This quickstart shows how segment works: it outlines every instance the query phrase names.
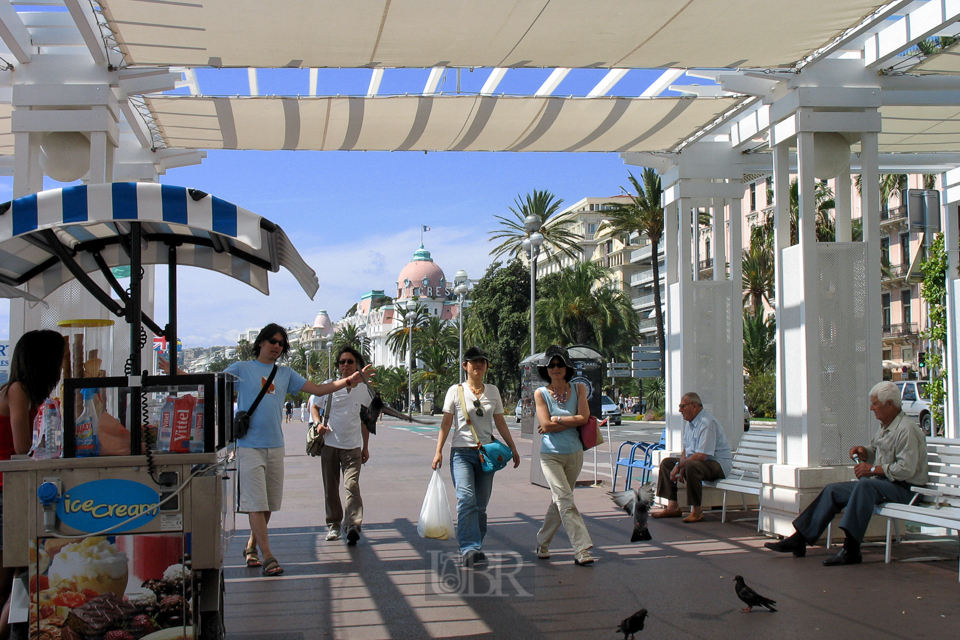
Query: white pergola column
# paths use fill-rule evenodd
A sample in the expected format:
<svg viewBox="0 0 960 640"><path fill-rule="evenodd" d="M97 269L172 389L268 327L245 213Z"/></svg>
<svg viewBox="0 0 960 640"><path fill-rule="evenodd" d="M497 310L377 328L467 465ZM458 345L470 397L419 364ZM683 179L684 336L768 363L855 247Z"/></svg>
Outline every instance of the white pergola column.
<svg viewBox="0 0 960 640"><path fill-rule="evenodd" d="M686 391L700 394L705 407L719 419L732 446L736 446L743 432L743 401L742 357L741 244L739 219L732 223L729 239L726 230L726 209L738 211L743 193L742 172L737 156L728 145L706 143L687 150L677 166L664 174L664 194L667 320L666 343L666 391L667 451L680 452L683 421L678 408L680 399ZM698 209L712 208L711 238L714 249L714 276L708 280L698 280L699 267L694 243L699 241ZM705 505L719 504L722 495L704 495ZM727 276L726 263L729 258L731 277Z"/></svg>
<svg viewBox="0 0 960 640"><path fill-rule="evenodd" d="M793 534L792 520L808 505L826 483L851 479L849 447L868 442L875 425L868 408L868 391L880 378L880 321L879 214L877 136L879 121L875 109L841 112L801 107L773 127L771 139L774 154L777 363L778 463L763 467L761 530L784 535ZM837 242L816 241L816 179L837 178ZM863 242L851 242L851 205L849 143L851 139L860 140L864 229ZM789 147L797 147L799 205L798 244L790 247ZM816 162L814 152L823 152Z"/></svg>

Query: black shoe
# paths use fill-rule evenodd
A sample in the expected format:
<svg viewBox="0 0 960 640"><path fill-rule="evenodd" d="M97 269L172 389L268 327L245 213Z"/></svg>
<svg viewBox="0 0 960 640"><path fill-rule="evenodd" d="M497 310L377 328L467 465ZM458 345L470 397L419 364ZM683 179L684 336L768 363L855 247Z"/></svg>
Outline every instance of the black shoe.
<svg viewBox="0 0 960 640"><path fill-rule="evenodd" d="M464 553L462 557L462 562L463 566L468 568L473 567L476 563L480 561L481 553L475 550L471 549Z"/></svg>
<svg viewBox="0 0 960 640"><path fill-rule="evenodd" d="M805 557L806 553L806 541L801 538L796 538L792 536L776 542L769 542L764 544L765 547L776 552L785 553L792 552L795 558Z"/></svg>
<svg viewBox="0 0 960 640"><path fill-rule="evenodd" d="M847 550L846 548L842 548L839 552L823 561L823 566L834 566L860 564L862 561L862 554L858 552L855 553Z"/></svg>
<svg viewBox="0 0 960 640"><path fill-rule="evenodd" d="M360 533L357 527L352 526L347 529L346 537L347 539L347 544L350 546L355 546L360 538Z"/></svg>
<svg viewBox="0 0 960 640"><path fill-rule="evenodd" d="M485 554L481 551L477 551L476 556L475 563L479 564L480 563L484 563L486 562L486 558Z"/></svg>

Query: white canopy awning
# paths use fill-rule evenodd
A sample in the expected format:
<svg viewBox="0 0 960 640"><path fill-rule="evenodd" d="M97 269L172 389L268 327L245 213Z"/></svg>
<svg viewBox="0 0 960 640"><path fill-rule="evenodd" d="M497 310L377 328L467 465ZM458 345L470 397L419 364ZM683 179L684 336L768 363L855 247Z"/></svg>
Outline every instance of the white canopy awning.
<svg viewBox="0 0 960 640"><path fill-rule="evenodd" d="M128 63L136 65L166 65L246 67L546 67L603 68L728 67L775 67L795 63L886 3L873 0L686 0L652 0L626 2L622 0L485 0L321 0L306 2L299 0L205 0L198 2L144 2L140 0L104 0L100 3Z"/></svg>
<svg viewBox="0 0 960 640"><path fill-rule="evenodd" d="M344 97L318 98L219 98L152 96L146 101L169 146L206 149L311 150L534 151L635 151L668 149L695 132L703 122L710 121L737 105L742 98L581 98L482 96L406 96L363 98Z"/></svg>

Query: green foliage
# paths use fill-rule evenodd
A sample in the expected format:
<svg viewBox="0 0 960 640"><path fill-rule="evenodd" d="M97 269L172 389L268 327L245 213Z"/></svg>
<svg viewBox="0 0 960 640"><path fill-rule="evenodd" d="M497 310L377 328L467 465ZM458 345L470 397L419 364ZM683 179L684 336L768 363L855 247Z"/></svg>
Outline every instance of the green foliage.
<svg viewBox="0 0 960 640"><path fill-rule="evenodd" d="M930 248L927 259L921 262L920 269L924 276L920 294L927 302L929 307L928 318L928 328L922 332L922 337L929 341L930 345L926 356L926 364L928 372L928 381L927 390L930 399L931 411L937 424L944 425L943 414L946 395L943 367L943 355L945 351L947 329L946 318L946 277L948 262L942 234L937 234Z"/></svg>
<svg viewBox="0 0 960 640"><path fill-rule="evenodd" d="M224 371L227 367L234 363L240 361L236 358L226 359L221 358L211 363L208 367L208 372L217 373Z"/></svg>
<svg viewBox="0 0 960 640"><path fill-rule="evenodd" d="M756 226L753 231L749 248L743 251L742 262L742 277L743 303L744 307L749 308L754 316L762 315L764 302L772 306L774 297L775 283L775 269L772 243L767 243L762 232L763 226Z"/></svg>
<svg viewBox="0 0 960 640"><path fill-rule="evenodd" d="M578 344L594 347L610 360L629 361L631 347L639 342L638 319L628 296L618 288L617 283L611 279L609 270L598 263L592 262L582 262L559 271L556 284L551 286L550 297L541 298L537 305L538 343L545 345L556 344L567 346Z"/></svg>
<svg viewBox="0 0 960 640"><path fill-rule="evenodd" d="M563 201L547 190L535 190L523 199L519 194L515 200L515 207L510 207L513 218L498 215L493 216L499 220L500 228L490 232L490 241L500 241L499 245L490 252L496 259L505 255L509 258L516 259L523 253L522 242L529 235L523 223L527 216L532 214L540 217L542 226L539 232L544 236L543 249L555 260L564 255L572 259L579 259L581 252L579 242L583 239L580 235L570 230L563 222L563 218L556 218L548 226L547 221L558 212Z"/></svg>
<svg viewBox="0 0 960 640"><path fill-rule="evenodd" d="M663 378L646 378L641 380L641 385L643 389L643 397L646 402L648 413L651 411L655 413L659 412L662 419L662 414L664 410L665 398L665 383Z"/></svg>
<svg viewBox="0 0 960 640"><path fill-rule="evenodd" d="M529 354L529 270L516 259L504 265L499 262L492 263L485 274L476 284L471 294L471 303L464 316L464 347L479 346L487 352L491 360L485 381L497 385L503 395L516 391L519 386L519 361Z"/></svg>
<svg viewBox="0 0 960 640"><path fill-rule="evenodd" d="M762 314L756 316L745 312L743 320L743 366L746 372L750 377L773 372L775 366L776 348L775 344L776 328L775 318L771 316L765 319Z"/></svg>
<svg viewBox="0 0 960 640"><path fill-rule="evenodd" d="M773 371L753 375L746 381L744 389L746 404L752 416L759 417L765 417L772 418L776 417L776 378Z"/></svg>
<svg viewBox="0 0 960 640"><path fill-rule="evenodd" d="M254 359L253 352L253 346L246 338L241 338L238 342L236 353L236 359L243 361Z"/></svg>
<svg viewBox="0 0 960 640"><path fill-rule="evenodd" d="M408 385L408 378L407 371L400 367L394 367L374 366L375 376L374 380L383 400L387 403L393 403L406 397Z"/></svg>
<svg viewBox="0 0 960 640"><path fill-rule="evenodd" d="M367 364L372 364L371 353L371 342L366 333L359 330L355 324L347 324L339 327L336 331L333 337L333 352L335 353L344 346L351 346L361 352Z"/></svg>

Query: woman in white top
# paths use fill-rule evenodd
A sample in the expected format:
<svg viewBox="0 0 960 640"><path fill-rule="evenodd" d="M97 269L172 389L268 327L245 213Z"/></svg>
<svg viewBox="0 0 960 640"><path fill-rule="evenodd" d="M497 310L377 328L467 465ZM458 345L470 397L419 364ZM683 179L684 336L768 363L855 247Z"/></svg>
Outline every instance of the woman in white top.
<svg viewBox="0 0 960 640"><path fill-rule="evenodd" d="M483 379L488 367L488 358L480 348L472 347L466 351L462 365L468 375L462 390L466 407L461 406L460 384L448 388L443 407L443 417L432 467L437 470L442 464L444 444L451 429L456 414L457 422L451 445L451 471L457 495L457 534L464 567L486 560L481 548L487 527L486 509L492 490L494 474L482 471L478 446L492 442L494 425L513 454L514 469L519 466L520 457L503 416L504 410L499 391L495 385L484 384Z"/></svg>

